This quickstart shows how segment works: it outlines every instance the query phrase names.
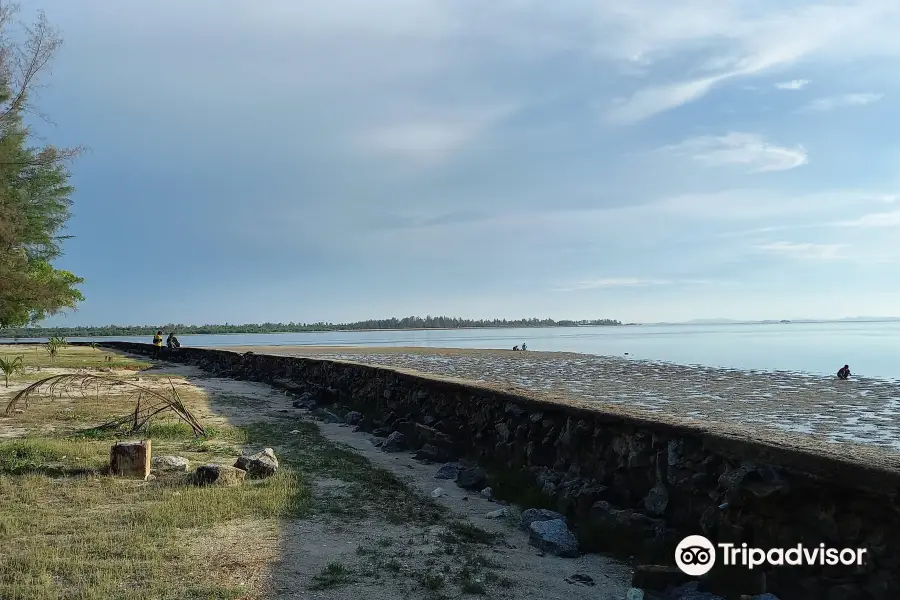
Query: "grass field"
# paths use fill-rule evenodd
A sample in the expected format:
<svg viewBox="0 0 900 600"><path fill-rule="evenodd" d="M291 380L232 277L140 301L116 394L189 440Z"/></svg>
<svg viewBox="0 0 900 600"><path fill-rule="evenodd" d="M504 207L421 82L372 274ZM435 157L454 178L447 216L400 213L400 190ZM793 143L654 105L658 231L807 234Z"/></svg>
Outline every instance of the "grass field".
<svg viewBox="0 0 900 600"><path fill-rule="evenodd" d="M139 372L147 363L116 355L117 370L104 374L158 389L175 384L185 405L197 415L205 415L206 436L195 437L190 427L171 416L155 417L147 430L135 435L120 431L98 431L95 426L132 410L134 401L125 386L112 386L101 394L76 390L57 398L36 397L20 412L0 416L0 596L3 600L210 599L282 598L277 586L297 586L325 597L416 597L437 599L507 590L512 584L483 553L497 537L450 517L437 503L413 491L390 471L375 467L365 458L324 438L314 423L259 415L259 421L237 425L215 415L215 406L240 404L240 394L209 391L182 377ZM187 458L193 466L210 463L231 464L242 450L275 447L281 466L276 476L235 487L196 487L187 473L155 474L147 481L109 476L106 471L111 444L121 439L151 438L154 456L175 455ZM106 353L84 347L67 347L51 362L46 352L25 352L32 366L43 369L14 377L10 390L0 387L0 408L28 381L56 372L107 368ZM318 557L326 563L285 564L287 552L306 557L312 537L290 533L308 527L320 528L321 544L327 544L331 531L353 536L349 559L346 548L333 548L334 558ZM413 538L432 535L439 555L410 566L422 543ZM16 355L17 348L2 347L2 355Z"/></svg>
<svg viewBox="0 0 900 600"><path fill-rule="evenodd" d="M59 349L55 357L50 354L45 345L22 345L0 344L0 359L8 359L21 356L28 374L35 372L39 368L43 370L48 368L67 369L128 369L139 370L149 366L149 362L128 357L100 348L95 349L87 346L64 346Z"/></svg>

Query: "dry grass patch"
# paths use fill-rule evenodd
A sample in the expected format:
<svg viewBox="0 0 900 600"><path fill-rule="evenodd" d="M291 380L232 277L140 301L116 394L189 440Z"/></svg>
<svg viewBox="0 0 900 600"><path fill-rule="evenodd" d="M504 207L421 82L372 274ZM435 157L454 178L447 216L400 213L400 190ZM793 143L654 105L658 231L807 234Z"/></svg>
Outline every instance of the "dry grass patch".
<svg viewBox="0 0 900 600"><path fill-rule="evenodd" d="M146 369L151 365L148 361L132 358L110 350L101 348L92 348L88 346L63 346L58 349L56 356L52 357L44 345L28 345L0 344L0 357L7 358L18 356L22 356L26 369L46 368L67 369L97 369L102 368L136 370Z"/></svg>
<svg viewBox="0 0 900 600"><path fill-rule="evenodd" d="M220 563L196 561L196 540L216 537L214 527L238 521L267 522L270 531L281 518L300 518L309 512L311 495L301 476L285 468L274 477L233 488L194 487L184 473L147 482L113 478L102 474L108 455L109 441L78 439L22 439L0 443L0 588L0 598L37 600L55 598L102 599L111 598L239 598L252 591L245 581L235 583L232 577L221 579L210 577ZM257 569L256 585L266 570Z"/></svg>

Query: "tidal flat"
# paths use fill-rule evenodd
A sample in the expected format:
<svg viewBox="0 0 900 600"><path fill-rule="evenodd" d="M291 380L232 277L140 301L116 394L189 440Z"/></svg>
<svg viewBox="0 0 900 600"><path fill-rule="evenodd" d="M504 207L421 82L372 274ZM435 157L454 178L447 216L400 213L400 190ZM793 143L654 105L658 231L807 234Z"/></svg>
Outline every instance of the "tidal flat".
<svg viewBox="0 0 900 600"><path fill-rule="evenodd" d="M629 413L748 433L773 441L787 440L800 445L813 444L840 452L842 447L861 446L900 456L900 382L854 377L845 382L832 377L791 372L725 369L572 353L497 350L410 348L306 347L230 347L231 351L299 356L370 364L498 386L513 392L536 393L555 400L594 404L598 407L627 408Z"/></svg>

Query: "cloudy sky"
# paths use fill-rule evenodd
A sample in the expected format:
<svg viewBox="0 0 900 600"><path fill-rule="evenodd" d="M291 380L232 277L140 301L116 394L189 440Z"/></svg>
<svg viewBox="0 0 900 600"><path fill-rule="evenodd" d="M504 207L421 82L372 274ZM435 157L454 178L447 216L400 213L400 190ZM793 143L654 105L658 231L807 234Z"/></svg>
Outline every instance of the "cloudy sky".
<svg viewBox="0 0 900 600"><path fill-rule="evenodd" d="M425 313L480 317L614 318L642 322L717 317L780 318L900 315L900 122L896 117L900 87L900 3L890 0L795 2L788 0L650 0L630 2L507 0L345 0L177 1L27 0L25 17L41 6L67 40L37 102L56 124L40 128L48 142L87 145L91 151L75 164L76 203L63 265L86 278L84 306L53 324L351 320Z"/></svg>

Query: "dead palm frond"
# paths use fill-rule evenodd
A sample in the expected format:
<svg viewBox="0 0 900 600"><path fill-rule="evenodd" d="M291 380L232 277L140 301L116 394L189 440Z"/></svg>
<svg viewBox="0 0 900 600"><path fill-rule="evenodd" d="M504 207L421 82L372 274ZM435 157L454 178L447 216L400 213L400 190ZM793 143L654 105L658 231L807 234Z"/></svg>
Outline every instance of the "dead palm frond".
<svg viewBox="0 0 900 600"><path fill-rule="evenodd" d="M92 391L96 398L110 394L113 388L124 386L129 390L128 398L135 401L135 409L127 414L106 423L99 425L97 429L117 429L130 423L132 433L142 428L154 417L167 411L173 412L191 427L196 436L205 435L205 429L184 405L173 383L169 379L169 389L162 391L152 389L124 380L85 373L53 375L33 383L15 395L6 407L6 415L12 415L17 408L27 408L30 400L42 396L48 396L51 401L55 398L72 397L73 392L87 398Z"/></svg>

